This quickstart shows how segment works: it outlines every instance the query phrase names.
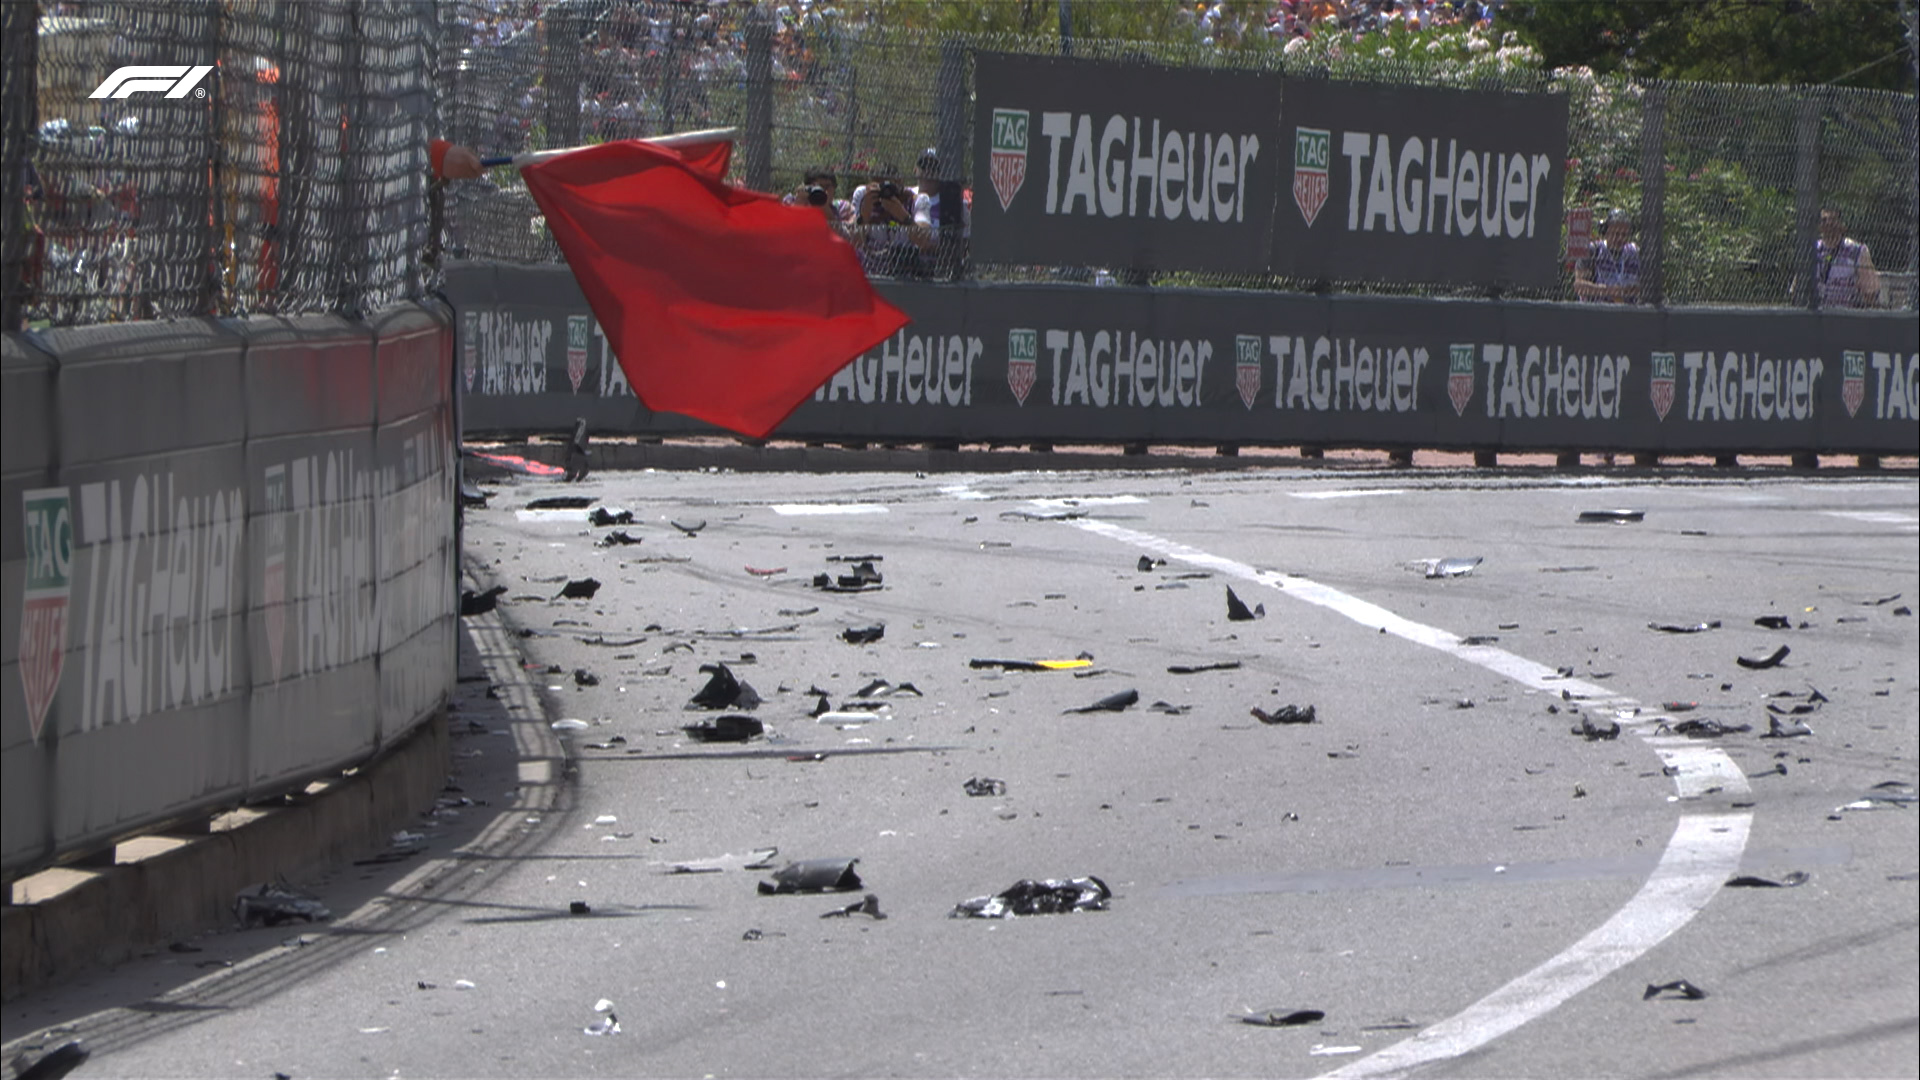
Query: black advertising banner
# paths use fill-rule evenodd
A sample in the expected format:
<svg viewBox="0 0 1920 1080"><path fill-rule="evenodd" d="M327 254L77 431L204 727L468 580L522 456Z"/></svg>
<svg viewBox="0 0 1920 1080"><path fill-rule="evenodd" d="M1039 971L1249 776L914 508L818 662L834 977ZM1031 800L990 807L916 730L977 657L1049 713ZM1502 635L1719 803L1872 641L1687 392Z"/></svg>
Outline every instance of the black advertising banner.
<svg viewBox="0 0 1920 1080"><path fill-rule="evenodd" d="M1920 442L1920 360L1914 321L1900 314L1775 311L1665 311L1640 307L1051 285L964 286L882 282L879 290L914 321L835 374L777 430L775 438L829 441L1171 443L1676 453L1796 452L1911 454ZM586 307L565 268L496 267L449 272L448 294L480 338L464 411L469 432L561 431L582 414L597 432L659 435L714 430L674 414L648 413L622 384L596 385L607 361L595 347L578 388L567 375L565 327L582 320L581 339L599 344ZM525 351L502 357L503 341Z"/></svg>
<svg viewBox="0 0 1920 1080"><path fill-rule="evenodd" d="M1412 87L1290 78L1284 81L1281 141L1283 194L1275 219L1272 265L1275 274L1327 281L1382 281L1500 286L1552 286L1558 282L1568 110L1566 96Z"/></svg>
<svg viewBox="0 0 1920 1080"><path fill-rule="evenodd" d="M1078 61L1052 57L976 53L974 147L973 257L980 262L1168 270L1264 272L1268 264L1281 149L1278 143L1281 78L1275 74Z"/></svg>

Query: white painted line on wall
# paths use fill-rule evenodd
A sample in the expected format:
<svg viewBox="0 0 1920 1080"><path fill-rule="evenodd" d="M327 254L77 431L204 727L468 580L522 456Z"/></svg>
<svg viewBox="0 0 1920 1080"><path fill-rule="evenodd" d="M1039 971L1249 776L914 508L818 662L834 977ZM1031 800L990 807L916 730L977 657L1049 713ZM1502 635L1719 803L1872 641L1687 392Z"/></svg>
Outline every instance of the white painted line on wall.
<svg viewBox="0 0 1920 1080"><path fill-rule="evenodd" d="M1397 1077L1421 1066L1467 1053L1550 1011L1650 949L1692 919L1728 877L1737 872L1751 826L1751 813L1683 815L1656 869L1636 895L1601 926L1551 959L1448 1018L1407 1039L1325 1075L1329 1078ZM1637 702L1595 683L1561 676L1557 670L1499 648L1467 644L1455 633L1409 620L1375 604L1299 576L1259 568L1160 537L1094 519L1074 519L1066 524L1155 554L1275 589L1282 595L1330 609L1362 625L1437 650L1539 690L1564 693L1585 711L1619 719L1623 729L1646 740L1672 771L1678 800L1718 792L1738 794L1751 791L1744 774L1722 750L1653 734L1668 716L1642 712Z"/></svg>

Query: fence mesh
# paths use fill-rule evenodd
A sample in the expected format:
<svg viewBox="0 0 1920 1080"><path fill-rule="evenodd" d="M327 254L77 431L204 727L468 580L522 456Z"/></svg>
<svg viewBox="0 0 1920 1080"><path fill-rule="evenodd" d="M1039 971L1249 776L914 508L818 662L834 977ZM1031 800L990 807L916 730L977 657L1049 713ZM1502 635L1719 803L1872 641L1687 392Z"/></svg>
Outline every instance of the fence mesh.
<svg viewBox="0 0 1920 1080"><path fill-rule="evenodd" d="M9 191L17 168L27 179L24 230L8 206L8 314L57 324L209 313L358 311L432 287L432 234L425 167L426 141L436 133L493 155L718 126L740 128L735 179L762 190L795 191L808 169L832 170L842 200L867 181L918 182L916 163L933 148L945 180L985 182L968 174L974 52L1057 53L1058 38L943 33L886 25L885 6L834 8L647 0L70 0L41 4L37 24L5 3ZM1842 212L1849 235L1869 245L1889 306L1913 307L1915 259L1915 97L1849 89L1634 82L1571 69L1547 74L1497 48L1447 63L1435 43L1409 39L1398 56L1307 50L1254 36L1230 49L1197 38L1151 42L1074 40L1073 55L1111 61L1257 69L1340 80L1567 94L1570 106L1568 208L1594 215L1626 210L1643 251L1644 300L1676 304L1796 305L1812 302L1813 243L1822 206ZM451 254L529 262L558 262L560 254L517 176L499 171L446 189L445 239ZM105 74L127 64L214 64L188 97L88 98ZM873 262L872 272L960 275L979 280L1110 280L1100 267L967 265L963 247L910 267ZM1159 273L1152 284L1293 290L1317 284L1264 275ZM1458 296L1464 288L1335 281L1338 291ZM18 119L17 71L37 72L34 112ZM1556 287L1511 295L1571 300L1576 274L1570 258Z"/></svg>
<svg viewBox="0 0 1920 1080"><path fill-rule="evenodd" d="M40 4L37 23L24 19L32 39L9 24L4 61L10 77L29 46L37 53L20 69L36 75L25 131L10 126L7 139L26 144L25 164L8 179L10 199L21 176L27 212L23 251L8 267L9 315L58 325L208 314L356 312L424 293L428 138L435 129L436 7L432 2L264 0L181 3L168 0L69 0ZM108 75L130 65L189 69L190 86L143 85L126 96L90 97Z"/></svg>

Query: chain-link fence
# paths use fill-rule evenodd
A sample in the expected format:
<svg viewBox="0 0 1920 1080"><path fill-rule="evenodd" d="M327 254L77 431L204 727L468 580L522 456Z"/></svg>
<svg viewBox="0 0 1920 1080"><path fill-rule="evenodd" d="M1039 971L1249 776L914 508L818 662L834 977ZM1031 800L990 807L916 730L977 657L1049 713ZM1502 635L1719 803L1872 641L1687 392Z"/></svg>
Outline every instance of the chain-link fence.
<svg viewBox="0 0 1920 1080"><path fill-rule="evenodd" d="M5 279L8 327L45 321L56 325L196 315L360 311L424 294L428 229L426 152L434 121L439 7L430 0L220 0L61 0L4 4L8 223Z"/></svg>
<svg viewBox="0 0 1920 1080"><path fill-rule="evenodd" d="M759 190L794 191L810 169L832 171L842 200L868 180L920 181L917 164L933 148L943 180L984 184L968 174L974 52L1055 53L1058 39L936 33L884 25L885 4L856 10L649 0L74 0L42 4L37 24L6 2L8 315L65 323L203 313L354 311L422 292L432 275L424 151L436 132L492 155L725 125L741 129L736 178ZM1568 206L1575 237L1622 209L1642 250L1643 300L1676 304L1804 305L1814 301L1814 243L1822 207L1840 210L1850 236L1869 246L1889 306L1913 307L1916 246L1915 97L1846 89L1631 82L1507 61L1504 48L1440 63L1410 48L1400 57L1298 53L1268 41L1226 51L1201 42L1076 41L1073 55L1110 61L1248 68L1341 80L1568 94L1570 108ZM449 188L445 233L452 253L538 263L561 258L518 177L502 171ZM98 101L87 96L110 73L127 64L215 65L188 97L149 92ZM1098 266L1018 267L974 264L957 269L974 280L1109 280ZM1182 273L1155 274L1153 284L1289 290L1326 287L1276 276ZM1340 291L1446 295L1462 289L1334 281ZM1557 288L1513 294L1570 300L1577 274L1570 257ZM20 119L20 72L37 72L36 112ZM14 176L25 176L24 226L15 192Z"/></svg>
<svg viewBox="0 0 1920 1080"><path fill-rule="evenodd" d="M911 185L922 151L934 148L947 176L973 186L985 179L967 175L973 51L1057 52L1058 39L940 34L766 6L719 7L654 0L569 0L543 9L509 3L457 3L450 21L460 59L443 88L457 135L491 154L721 125L742 128L741 180L766 190L792 191L812 167L833 170L842 199L859 183L890 178ZM1195 42L1147 42L1073 41L1075 57L1197 66L1254 67L1296 75L1569 94L1571 115L1568 208L1598 232L1610 210L1624 210L1644 254L1645 299L1677 304L1807 304L1818 210L1830 204L1844 212L1850 236L1870 246L1890 305L1911 307L1915 249L1913 96L1817 88L1635 83L1517 65L1452 67L1410 61L1345 66L1296 60L1278 46L1223 51ZM495 177L499 184L460 189L449 215L455 249L474 256L534 262L560 258L532 203L512 177ZM971 265L965 273L981 280L1106 280L1099 268ZM1272 276L1172 273L1155 276L1156 283L1274 289L1308 288L1315 284ZM1337 281L1343 291L1445 295L1449 288ZM1576 262L1568 259L1558 288L1523 295L1572 299Z"/></svg>

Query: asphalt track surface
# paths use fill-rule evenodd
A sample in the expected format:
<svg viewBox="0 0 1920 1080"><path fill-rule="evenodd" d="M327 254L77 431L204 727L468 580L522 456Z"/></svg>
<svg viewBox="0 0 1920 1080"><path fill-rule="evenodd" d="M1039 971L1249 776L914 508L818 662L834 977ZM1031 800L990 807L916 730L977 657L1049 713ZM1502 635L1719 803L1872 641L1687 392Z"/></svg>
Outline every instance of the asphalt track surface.
<svg viewBox="0 0 1920 1080"><path fill-rule="evenodd" d="M96 1049L82 1076L1913 1076L1920 1073L1920 927L1915 882L1920 670L1912 605L1920 599L1920 489L1911 477L1662 477L1287 469L1197 473L861 474L600 473L581 485L507 482L466 523L472 583L507 586L496 614L466 620L454 779L469 804L423 822L425 854L305 884L343 916L329 924L223 934L7 1007L7 1054L80 1036ZM1108 910L997 921L947 917L957 903L1027 879L1094 875L1114 889ZM692 741L686 704L720 661L760 691L766 736L741 745ZM763 897L748 853L770 849L772 860L857 856L858 892ZM633 511L635 545L606 547L583 511L526 508L555 493ZM873 720L836 725L812 718L817 686L841 712L875 679L919 692L870 695ZM812 579L849 573L859 555L876 555L877 589L822 592ZM1037 673L970 667L971 659L1075 659L1085 667ZM1314 724L1267 725L1251 712L1313 704ZM1482 558L1468 576L1427 577L1428 559ZM1301 1010L1325 1015L1294 1027L1254 1026L1243 1018ZM823 916L872 893L886 919ZM1127 689L1140 697L1125 711L1068 712ZM1674 729L1695 719L1751 729L1696 739ZM1580 523L1583 510L1642 510L1633 523ZM553 599L569 579L602 581L592 600ZM1800 871L1798 887L1728 887L1738 874L1782 882ZM1229 621L1227 588L1265 617ZM1765 739L1771 714L1812 734ZM1740 666L1783 645L1792 651L1770 670ZM1004 794L967 795L973 777L1003 780ZM1706 997L1645 993L1684 978ZM1583 720L1621 733L1594 741L1571 733ZM841 632L876 626L880 640L849 645Z"/></svg>

